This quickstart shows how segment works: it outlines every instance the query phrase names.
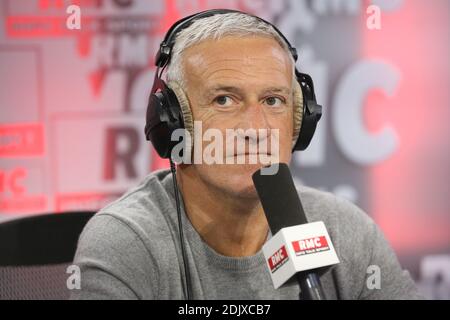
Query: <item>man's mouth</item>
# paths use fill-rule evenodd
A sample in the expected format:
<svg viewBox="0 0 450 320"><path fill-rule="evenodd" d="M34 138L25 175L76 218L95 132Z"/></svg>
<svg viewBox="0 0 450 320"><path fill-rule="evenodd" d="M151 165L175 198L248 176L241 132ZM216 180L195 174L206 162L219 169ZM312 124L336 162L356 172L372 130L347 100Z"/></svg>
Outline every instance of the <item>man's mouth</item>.
<svg viewBox="0 0 450 320"><path fill-rule="evenodd" d="M234 157L243 156L271 156L271 153L242 153L238 154L234 154Z"/></svg>

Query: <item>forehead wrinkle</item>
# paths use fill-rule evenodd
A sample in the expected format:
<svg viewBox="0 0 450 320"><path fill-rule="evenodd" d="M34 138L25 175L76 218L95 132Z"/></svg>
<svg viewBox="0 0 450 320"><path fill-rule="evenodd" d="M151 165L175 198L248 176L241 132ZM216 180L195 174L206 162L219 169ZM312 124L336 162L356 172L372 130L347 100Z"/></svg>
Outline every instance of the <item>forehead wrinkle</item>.
<svg viewBox="0 0 450 320"><path fill-rule="evenodd" d="M278 58L270 57L259 58L247 56L242 58L232 59L219 59L211 61L207 61L201 64L201 68L208 68L213 66L217 64L223 63L229 67L241 68L243 64L243 66L248 67L258 67L257 64L259 62L263 63L266 66L275 64L282 68L286 68L286 63ZM231 66L230 64L231 61Z"/></svg>
<svg viewBox="0 0 450 320"><path fill-rule="evenodd" d="M258 70L246 70L246 68L241 69L227 68L223 68L215 70L210 70L206 69L204 72L199 74L200 78L201 77L207 78L210 82L214 77L223 78L230 78L235 77L237 78L246 77L241 80L245 80L245 78L258 76L264 75L268 75L272 76L276 73L282 76L286 76L285 70L281 70L274 67L275 68L270 68ZM291 79L291 73L289 73L288 78ZM230 75L229 72L233 73L233 76ZM219 74L223 72L225 74Z"/></svg>
<svg viewBox="0 0 450 320"><path fill-rule="evenodd" d="M206 69L204 73L202 75L207 77L208 78L218 73L225 72L231 72L236 73L247 76L251 76L251 75L240 69L228 68L223 68L219 69L213 70Z"/></svg>
<svg viewBox="0 0 450 320"><path fill-rule="evenodd" d="M206 59L201 59L202 61L198 61L194 63L197 64L196 68L205 69L207 70L215 65L220 64L225 62L225 63L229 64L229 62L239 62L242 60L240 59L219 59L212 61L205 61L203 60L208 60Z"/></svg>
<svg viewBox="0 0 450 320"><path fill-rule="evenodd" d="M191 65L202 76L206 74L210 69L219 64L224 64L224 68L217 69L212 71L222 71L227 68L230 71L239 71L243 68L258 68L258 62L264 65L268 69L280 71L289 70L286 61L278 57L273 56L260 58L247 56L240 58L220 58L214 57L210 59L204 57L203 53L197 53L186 59L186 63Z"/></svg>

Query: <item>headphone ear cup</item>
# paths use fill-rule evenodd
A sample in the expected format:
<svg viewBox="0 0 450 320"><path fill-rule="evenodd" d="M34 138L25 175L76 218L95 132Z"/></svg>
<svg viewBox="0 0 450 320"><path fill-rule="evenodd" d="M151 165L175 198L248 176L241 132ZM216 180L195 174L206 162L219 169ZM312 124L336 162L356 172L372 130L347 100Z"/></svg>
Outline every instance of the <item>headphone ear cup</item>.
<svg viewBox="0 0 450 320"><path fill-rule="evenodd" d="M184 128L180 106L176 96L173 91L164 84L163 90L150 95L149 102L147 107L145 132L147 140L151 141L155 149L160 157L166 159L170 158L172 149L177 143L177 141L171 141L172 134L175 130Z"/></svg>
<svg viewBox="0 0 450 320"><path fill-rule="evenodd" d="M184 127L189 133L193 140L194 134L194 123L193 116L190 104L187 95L180 84L175 81L170 81L167 85L173 92L177 100L180 107L181 112L183 120Z"/></svg>
<svg viewBox="0 0 450 320"><path fill-rule="evenodd" d="M294 147L293 151L302 151L306 149L309 145L313 137L318 123L321 118L322 114L322 106L317 104L312 79L309 75L300 73L296 70L297 78L298 82L300 86L303 99L303 109L301 122L299 135Z"/></svg>

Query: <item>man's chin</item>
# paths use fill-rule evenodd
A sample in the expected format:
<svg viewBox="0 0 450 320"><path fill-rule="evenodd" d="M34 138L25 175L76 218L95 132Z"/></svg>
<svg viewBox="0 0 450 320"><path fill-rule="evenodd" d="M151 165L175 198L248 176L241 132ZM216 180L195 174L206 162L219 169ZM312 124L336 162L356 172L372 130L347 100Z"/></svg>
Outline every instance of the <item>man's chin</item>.
<svg viewBox="0 0 450 320"><path fill-rule="evenodd" d="M235 164L233 165L224 165L225 168L224 168L227 173L235 179L237 180L241 179L246 180L252 182L252 176L255 172L264 167L266 167L262 164Z"/></svg>
<svg viewBox="0 0 450 320"><path fill-rule="evenodd" d="M252 176L256 171L264 166L261 164L247 164L239 165L229 165L226 171L227 180L226 184L235 192L233 192L237 197L252 198L257 198L258 196L255 188L253 183Z"/></svg>
<svg viewBox="0 0 450 320"><path fill-rule="evenodd" d="M233 182L229 182L225 185L224 185L222 190L224 191L230 196L237 199L241 199L256 200L258 199L258 195L252 181L244 181L240 180L242 181Z"/></svg>
<svg viewBox="0 0 450 320"><path fill-rule="evenodd" d="M257 199L258 195L253 183L252 176L256 171L265 166L262 164L232 164L228 165L224 164L223 165L201 166L203 167L197 166L197 169L202 179L212 186L218 189L232 197L249 199Z"/></svg>

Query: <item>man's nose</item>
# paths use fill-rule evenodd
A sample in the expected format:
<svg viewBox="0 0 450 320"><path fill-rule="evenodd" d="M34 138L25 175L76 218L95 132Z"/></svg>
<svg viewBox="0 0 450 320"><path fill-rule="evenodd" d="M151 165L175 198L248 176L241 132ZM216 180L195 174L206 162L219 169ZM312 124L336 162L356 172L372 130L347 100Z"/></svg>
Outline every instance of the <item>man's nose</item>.
<svg viewBox="0 0 450 320"><path fill-rule="evenodd" d="M253 144L258 144L265 143L268 139L271 134L266 112L265 114L264 105L256 99L253 100L245 103L244 107L242 111L239 115L239 120L236 129L241 129L245 132L245 136L240 138L245 139L248 143Z"/></svg>
<svg viewBox="0 0 450 320"><path fill-rule="evenodd" d="M239 128L246 129L269 129L269 126L267 116L265 112L264 107L262 103L256 99L252 99L251 101L246 102L241 114L240 115L241 119L240 120L241 127Z"/></svg>

